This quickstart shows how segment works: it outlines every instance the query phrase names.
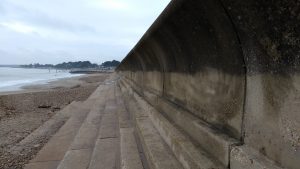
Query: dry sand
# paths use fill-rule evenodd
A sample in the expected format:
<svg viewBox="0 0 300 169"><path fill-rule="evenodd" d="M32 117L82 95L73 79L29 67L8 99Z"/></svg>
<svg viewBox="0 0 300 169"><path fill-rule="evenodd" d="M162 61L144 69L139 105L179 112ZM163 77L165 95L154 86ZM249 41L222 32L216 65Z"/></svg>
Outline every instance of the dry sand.
<svg viewBox="0 0 300 169"><path fill-rule="evenodd" d="M46 143L50 136L44 136L42 139L35 141L35 145L26 145L28 150L16 154L11 152L11 149L15 146L41 125L52 117L58 111L62 109L73 101L85 101L91 93L110 75L108 74L94 74L92 75L86 75L78 77L58 80L44 85L39 85L25 86L23 91L0 93L0 168L3 169L20 168L32 158L38 151ZM62 123L52 129L54 133L63 123Z"/></svg>

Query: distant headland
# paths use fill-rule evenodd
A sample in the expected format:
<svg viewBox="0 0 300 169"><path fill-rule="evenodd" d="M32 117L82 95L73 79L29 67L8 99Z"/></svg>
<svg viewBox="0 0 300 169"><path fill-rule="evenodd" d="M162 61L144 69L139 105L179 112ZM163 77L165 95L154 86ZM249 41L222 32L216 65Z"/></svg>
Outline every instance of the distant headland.
<svg viewBox="0 0 300 169"><path fill-rule="evenodd" d="M95 63L91 63L90 61L85 61L69 62L65 62L54 65L55 64L39 64L39 63L24 65L19 65L19 67L24 68L34 68L53 69L69 69L67 70L76 69L101 69L112 68L117 67L120 63L119 61L113 60L111 61L107 61L99 65ZM16 67L15 64L14 67Z"/></svg>

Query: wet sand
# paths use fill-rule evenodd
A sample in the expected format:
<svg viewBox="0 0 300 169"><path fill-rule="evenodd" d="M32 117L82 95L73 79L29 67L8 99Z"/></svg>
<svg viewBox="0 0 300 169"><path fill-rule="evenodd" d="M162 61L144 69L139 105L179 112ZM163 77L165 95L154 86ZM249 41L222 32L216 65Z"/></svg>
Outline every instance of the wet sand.
<svg viewBox="0 0 300 169"><path fill-rule="evenodd" d="M42 85L36 85L26 86L20 91L0 93L0 169L13 168L20 168L34 156L35 154L49 138L46 136L42 139L35 145L26 145L30 148L25 152L21 152L18 154L12 154L10 149L20 142L36 129L58 112L73 101L85 101L89 96L97 87L100 84L110 75L108 74L93 74L91 75L85 75L77 77L62 79ZM55 128L58 129L60 125Z"/></svg>

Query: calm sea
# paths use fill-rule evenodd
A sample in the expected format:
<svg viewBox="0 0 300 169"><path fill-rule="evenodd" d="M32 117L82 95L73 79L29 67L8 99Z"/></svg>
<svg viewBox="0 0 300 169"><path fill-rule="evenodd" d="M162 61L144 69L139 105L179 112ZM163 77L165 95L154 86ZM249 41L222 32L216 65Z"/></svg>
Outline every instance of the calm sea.
<svg viewBox="0 0 300 169"><path fill-rule="evenodd" d="M61 78L65 78L79 76L81 75L76 74L71 74L67 71L60 71L56 72L56 70L40 69L32 69L16 68L0 67L0 92L13 91L21 90L21 87L26 85L37 84L44 84Z"/></svg>

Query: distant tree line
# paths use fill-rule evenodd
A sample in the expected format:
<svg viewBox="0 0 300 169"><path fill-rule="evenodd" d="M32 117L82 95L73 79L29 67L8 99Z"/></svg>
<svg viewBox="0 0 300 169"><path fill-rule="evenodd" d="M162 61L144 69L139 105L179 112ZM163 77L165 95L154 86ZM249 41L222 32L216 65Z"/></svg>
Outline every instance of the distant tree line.
<svg viewBox="0 0 300 169"><path fill-rule="evenodd" d="M118 61L114 60L112 61L107 61L101 64L103 65L100 66L107 67L116 67L121 63Z"/></svg>
<svg viewBox="0 0 300 169"><path fill-rule="evenodd" d="M91 63L90 61L86 61L70 62L65 62L58 64L55 65L51 64L40 64L38 63L26 65L21 65L21 67L26 68L34 68L55 69L80 69L91 68L108 67L115 67L119 65L121 63L118 61L114 60L112 61L107 61L99 65L95 63Z"/></svg>
<svg viewBox="0 0 300 169"><path fill-rule="evenodd" d="M99 67L98 65L94 63L93 65L91 62L87 61L80 61L78 62L67 62L67 63L65 62L55 65L55 68L62 69L67 69L82 68L95 68Z"/></svg>

